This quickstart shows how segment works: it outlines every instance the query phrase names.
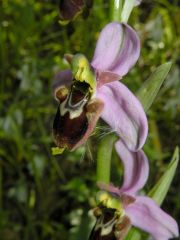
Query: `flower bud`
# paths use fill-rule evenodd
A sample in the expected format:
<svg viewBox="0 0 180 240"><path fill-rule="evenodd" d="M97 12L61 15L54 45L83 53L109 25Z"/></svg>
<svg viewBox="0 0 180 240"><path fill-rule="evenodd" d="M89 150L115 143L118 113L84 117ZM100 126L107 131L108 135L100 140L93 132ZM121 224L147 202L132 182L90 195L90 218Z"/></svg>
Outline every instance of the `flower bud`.
<svg viewBox="0 0 180 240"><path fill-rule="evenodd" d="M89 10L92 6L92 0L60 0L59 3L60 20L62 24L66 24L80 14L83 13L83 17L87 17L89 14Z"/></svg>

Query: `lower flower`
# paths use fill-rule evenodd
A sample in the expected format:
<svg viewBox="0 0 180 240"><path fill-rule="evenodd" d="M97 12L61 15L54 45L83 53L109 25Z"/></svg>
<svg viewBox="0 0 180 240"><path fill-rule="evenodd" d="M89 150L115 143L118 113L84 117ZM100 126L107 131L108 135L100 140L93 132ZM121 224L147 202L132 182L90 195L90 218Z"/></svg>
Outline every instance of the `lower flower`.
<svg viewBox="0 0 180 240"><path fill-rule="evenodd" d="M119 197L115 195L113 196L107 192L103 191L101 191L100 193L99 191L97 202L99 202L98 207L94 209L93 213L97 220L95 225L90 235L89 240L120 240L124 239L124 238L128 232L131 226L131 222L129 218L126 214L124 210L122 205L122 201L119 201ZM129 204L134 201L134 198L127 196L126 197L126 205L128 201L128 205Z"/></svg>
<svg viewBox="0 0 180 240"><path fill-rule="evenodd" d="M95 215L97 219L95 226L90 236L90 240L122 240L126 235L131 225L137 227L151 235L153 240L168 240L179 235L178 227L177 223L171 216L166 213L157 205L155 201L146 196L141 196L138 192L144 185L146 183L149 172L148 160L147 160L146 156L142 150L133 153L128 150L122 142L118 141L116 144L116 148L117 152L120 156L124 166L124 180L121 188L112 186L114 185L98 184L101 190L97 198L97 204L101 211L99 215Z"/></svg>
<svg viewBox="0 0 180 240"><path fill-rule="evenodd" d="M89 240L112 240L119 239L117 240L123 239L123 238L127 233L131 225L130 219L127 216L119 214L119 213L116 209L112 209L101 206L99 207L98 207L94 210L94 214L97 220L95 225L93 229L89 238Z"/></svg>

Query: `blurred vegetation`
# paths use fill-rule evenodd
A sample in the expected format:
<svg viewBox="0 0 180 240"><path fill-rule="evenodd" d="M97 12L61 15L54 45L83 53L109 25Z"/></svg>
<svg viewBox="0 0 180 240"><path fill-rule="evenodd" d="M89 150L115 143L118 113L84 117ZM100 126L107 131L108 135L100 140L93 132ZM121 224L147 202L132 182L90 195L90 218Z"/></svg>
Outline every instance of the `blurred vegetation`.
<svg viewBox="0 0 180 240"><path fill-rule="evenodd" d="M99 140L110 130L100 121L95 133L86 145L73 152L67 151L63 154L55 157L51 155L51 148L54 144L52 137L52 123L58 104L52 99L51 86L54 73L60 69L68 68L67 64L63 59L63 54L82 52L91 60L99 32L110 20L109 1L96 0L87 19L80 18L64 27L59 24L58 7L58 1L48 0L1 0L0 15L0 133L0 239L5 240L41 240L52 239L69 240L86 239L92 223L90 210L94 205L94 198L96 190L95 180L96 158L96 150ZM178 36L180 32L179 24L180 20L180 10L177 0L146 0L139 7L135 8L129 22L138 32L141 39L141 56L137 64L123 80L135 93L143 82L157 66L167 61L173 61L173 67L156 100L148 113L150 131L147 142L144 148L150 161L151 169L150 175L146 190L150 189L165 169L171 157L173 150L180 142L180 89L179 68L180 42ZM180 169L179 167L167 197L163 204L163 209L172 215L176 220L180 219L180 190L180 183L179 179ZM119 185L122 173L122 167L114 151L113 156L112 181Z"/></svg>

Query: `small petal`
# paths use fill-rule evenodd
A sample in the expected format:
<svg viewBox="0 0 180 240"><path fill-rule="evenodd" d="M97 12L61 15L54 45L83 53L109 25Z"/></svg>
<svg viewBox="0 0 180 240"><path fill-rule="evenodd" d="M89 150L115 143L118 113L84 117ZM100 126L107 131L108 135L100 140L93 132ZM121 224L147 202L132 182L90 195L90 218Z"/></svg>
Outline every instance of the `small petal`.
<svg viewBox="0 0 180 240"><path fill-rule="evenodd" d="M127 206L125 210L127 215L130 219L133 225L151 234L155 240L167 240L171 238L176 237L179 235L178 230L178 226L176 222L171 216L166 213L151 199L147 197L137 197L136 202Z"/></svg>
<svg viewBox="0 0 180 240"><path fill-rule="evenodd" d="M110 72L118 75L121 77L125 75L135 63L139 57L140 51L140 44L139 39L135 31L131 27L123 23L113 22L105 26L105 28L101 31L100 35L95 51L93 59L91 63L96 72ZM101 81L101 79L98 80Z"/></svg>
<svg viewBox="0 0 180 240"><path fill-rule="evenodd" d="M120 139L115 145L116 150L122 161L124 166L124 179L123 184L121 188L121 191L128 194L134 194L144 186L147 180L149 172L149 167L148 160L146 156L142 150L140 150L137 152L130 152L127 148L122 142Z"/></svg>
<svg viewBox="0 0 180 240"><path fill-rule="evenodd" d="M102 71L104 72L98 71L96 73L97 84L97 88L98 88L107 83L110 83L111 82L120 80L121 78L120 76L114 73L110 72L106 71L108 72Z"/></svg>
<svg viewBox="0 0 180 240"><path fill-rule="evenodd" d="M72 72L69 70L63 70L59 72L54 76L54 79L52 85L53 94L56 100L60 101L62 96L63 90L65 90L70 87L73 79ZM68 91L63 91L66 92Z"/></svg>
<svg viewBox="0 0 180 240"><path fill-rule="evenodd" d="M102 100L105 104L105 106L101 116L111 127L120 136L121 140L125 143L129 150L136 151L142 147L145 142L147 136L148 130L148 125L146 116L142 106L138 99L131 93L126 86L119 82L112 82L114 83L109 83L105 85L98 89L97 93L97 97Z"/></svg>
<svg viewBox="0 0 180 240"><path fill-rule="evenodd" d="M114 63L114 62L118 57L119 52L121 48L121 45L123 41L123 25L115 22L111 23L110 23L104 27L100 34L99 39L98 39L93 59L91 63L94 68L100 70L108 71Z"/></svg>
<svg viewBox="0 0 180 240"><path fill-rule="evenodd" d="M119 188L114 186L112 183L108 184L107 184L103 182L97 182L97 186L102 190L109 192L110 194L114 194L120 197L121 197L121 193Z"/></svg>

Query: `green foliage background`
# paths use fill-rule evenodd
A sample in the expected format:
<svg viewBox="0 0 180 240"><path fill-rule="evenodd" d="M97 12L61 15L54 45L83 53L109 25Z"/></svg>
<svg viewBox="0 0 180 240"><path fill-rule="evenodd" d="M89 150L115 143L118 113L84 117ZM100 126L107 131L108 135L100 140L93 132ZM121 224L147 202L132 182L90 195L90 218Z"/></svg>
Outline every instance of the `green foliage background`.
<svg viewBox="0 0 180 240"><path fill-rule="evenodd" d="M96 157L96 149L101 138L110 131L105 124L100 122L97 127L95 133L86 145L73 152L67 151L63 154L55 157L51 155L51 148L54 144L52 137L52 123L58 104L52 99L51 85L54 73L61 69L69 68L67 64L63 59L64 54L82 52L90 59L92 58L97 38L100 31L110 20L109 1L95 0L90 15L87 19L80 18L66 26L61 26L59 22L58 9L58 2L50 0L2 0L0 10L0 162L0 239L5 240L41 240L52 239L69 240L86 239L92 223L91 216L88 210L94 207L94 198L96 191L95 179ZM171 157L173 150L180 142L180 82L178 69L180 49L179 33L180 11L177 0L146 0L139 7L135 8L129 22L138 32L141 39L141 56L137 64L123 80L134 93L157 66L169 60L173 62L173 66L156 100L148 113L149 123L149 135L144 149L150 161L150 175L146 190L152 187L164 171ZM167 197L162 206L164 210L171 214L176 220L180 219L180 183L179 179L180 169L178 168L176 175ZM112 181L119 185L122 178L122 166L114 151L113 156Z"/></svg>

